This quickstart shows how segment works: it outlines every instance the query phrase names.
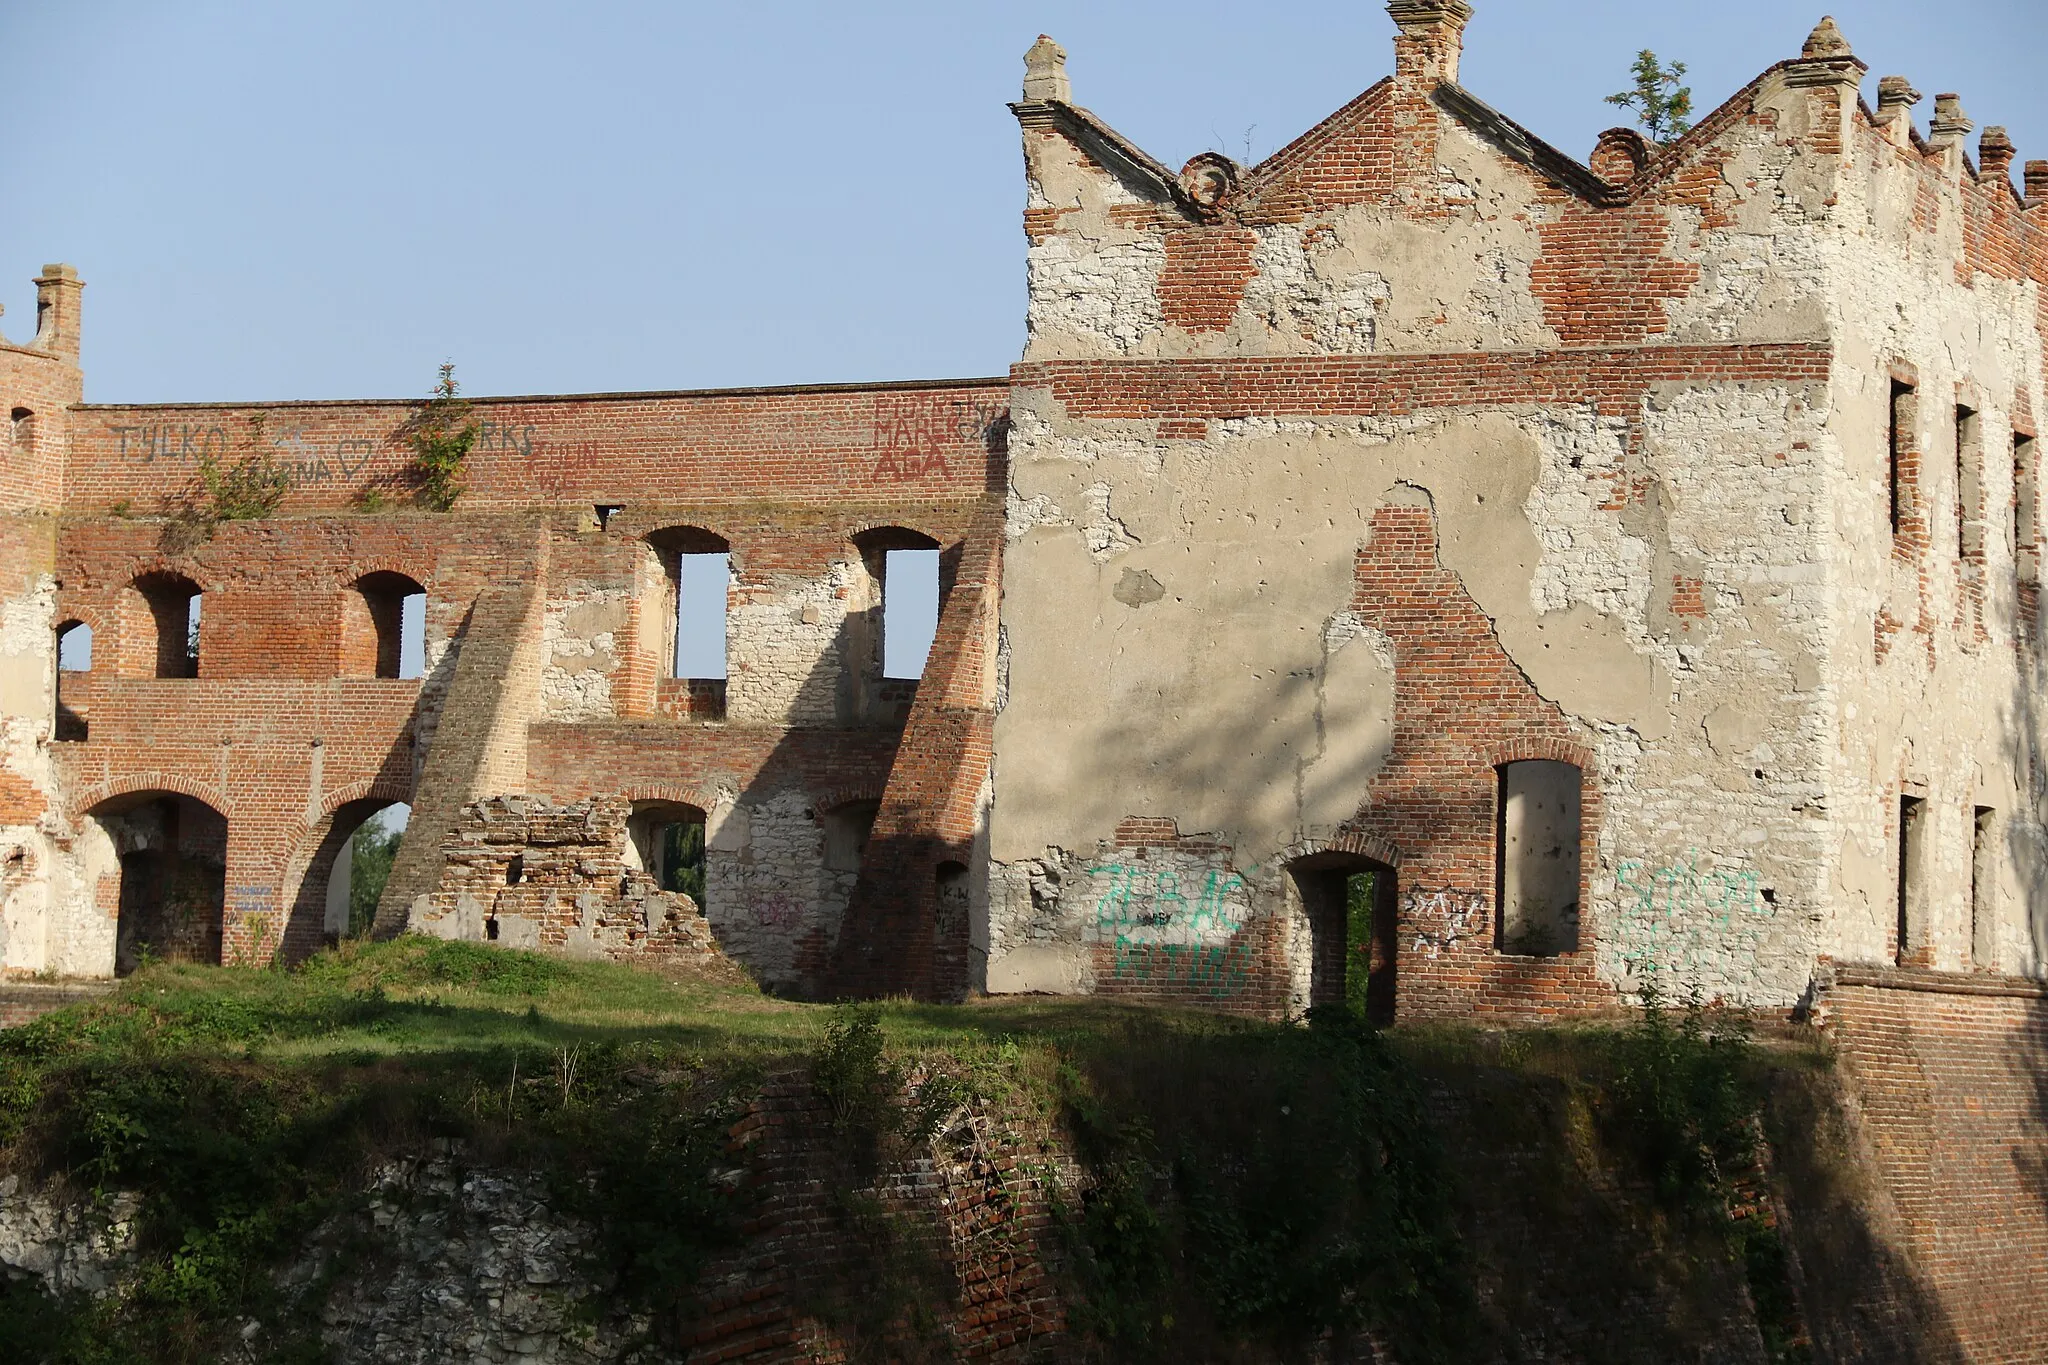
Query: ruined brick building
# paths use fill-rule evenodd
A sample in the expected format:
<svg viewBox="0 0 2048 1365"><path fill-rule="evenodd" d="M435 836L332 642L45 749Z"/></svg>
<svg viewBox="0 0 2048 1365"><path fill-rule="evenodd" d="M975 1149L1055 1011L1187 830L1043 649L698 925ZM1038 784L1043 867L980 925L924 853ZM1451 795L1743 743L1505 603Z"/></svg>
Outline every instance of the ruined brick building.
<svg viewBox="0 0 2048 1365"><path fill-rule="evenodd" d="M1462 0L1395 0L1395 73L1255 167L1207 153L1172 171L1074 103L1057 46L1032 47L1022 96L1030 343L1006 379L480 400L466 492L447 514L411 504L406 402L82 404L79 277L46 267L33 339L1 346L0 959L11 974L107 975L142 949L246 963L307 954L328 930L336 859L366 815L399 801L413 814L378 924L629 957L720 946L772 988L802 994L1096 991L1287 1015L1367 974L1382 1016L1538 1015L1610 1005L1645 979L1773 1009L1796 1006L1843 963L2002 979L2041 976L2044 908L2037 515L2048 162L2011 183L2012 144L1942 94L1924 130L1902 78L1859 100L1865 68L1830 22L1668 147L1615 129L1580 163L1459 86ZM910 549L939 550L943 610L921 679L885 676L889 564ZM294 483L274 514L201 527L164 517L202 464L282 459ZM692 564L727 564L726 667L675 677L679 587ZM663 868L702 826L701 893L685 895ZM420 601L422 677L397 677L406 600ZM59 667L60 637L84 627L90 666Z"/></svg>
<svg viewBox="0 0 2048 1365"><path fill-rule="evenodd" d="M2048 160L2012 184L2013 145L1941 94L1924 129L1905 78L1858 97L1865 69L1831 21L1667 147L1611 130L1583 163L1547 145L1457 83L1464 0L1393 0L1394 73L1255 167L1212 153L1170 170L1074 102L1057 45L1032 47L1022 97L1030 343L1006 379L488 399L453 511L413 504L413 402L82 404L79 276L47 266L32 340L0 344L0 958L9 975L109 976L144 951L246 963L303 957L346 921L345 847L367 816L401 802L412 818L375 925L626 958L725 953L773 989L807 995L1095 992L1280 1015L1350 997L1383 1017L1541 1017L1613 1006L1644 983L1832 1021L1862 1082L1898 1224L1979 1359L2048 1357L2048 1214L2038 1153L2048 1056L2039 444L2048 306ZM887 676L891 564L938 550L941 611L921 678ZM282 460L293 485L270 516L194 521L200 469ZM678 667L686 588L709 571L724 588L724 666Z"/></svg>

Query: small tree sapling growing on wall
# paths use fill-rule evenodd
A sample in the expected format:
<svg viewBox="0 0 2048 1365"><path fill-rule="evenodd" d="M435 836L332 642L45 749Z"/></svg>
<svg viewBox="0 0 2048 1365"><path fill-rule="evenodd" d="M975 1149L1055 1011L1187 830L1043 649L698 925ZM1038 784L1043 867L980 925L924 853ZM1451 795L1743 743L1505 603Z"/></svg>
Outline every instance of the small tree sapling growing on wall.
<svg viewBox="0 0 2048 1365"><path fill-rule="evenodd" d="M413 476L417 486L417 502L430 511L448 512L465 489L462 474L463 465L480 436L481 425L473 419L470 403L461 397L452 361L440 365L438 378L430 397L414 411L402 432L413 453Z"/></svg>
<svg viewBox="0 0 2048 1365"><path fill-rule="evenodd" d="M1683 62L1674 62L1666 69L1652 50L1644 49L1639 52L1632 67L1633 89L1606 96L1607 103L1632 110L1650 141L1663 146L1681 137L1691 128L1692 94L1689 86L1678 84L1688 70Z"/></svg>

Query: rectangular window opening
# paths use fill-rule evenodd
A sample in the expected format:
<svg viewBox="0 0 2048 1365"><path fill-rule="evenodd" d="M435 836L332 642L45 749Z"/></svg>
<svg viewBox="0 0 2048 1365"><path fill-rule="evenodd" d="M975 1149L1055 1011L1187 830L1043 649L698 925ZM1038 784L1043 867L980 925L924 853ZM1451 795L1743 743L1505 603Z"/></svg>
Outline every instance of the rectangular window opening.
<svg viewBox="0 0 2048 1365"><path fill-rule="evenodd" d="M1578 950L1582 823L1580 770L1572 764L1546 760L1508 762L1500 767L1497 809L1497 906L1496 949L1506 955L1553 956Z"/></svg>
<svg viewBox="0 0 2048 1365"><path fill-rule="evenodd" d="M1911 964L1919 950L1922 933L1921 903L1924 890L1920 884L1924 871L1924 852L1922 846L1925 826L1924 799L1912 796L1901 796L1899 804L1898 857L1896 894L1897 910L1895 961L1902 966Z"/></svg>
<svg viewBox="0 0 2048 1365"><path fill-rule="evenodd" d="M404 595L400 602L399 647L396 676L400 679L417 679L424 676L424 620L426 597L423 592Z"/></svg>
<svg viewBox="0 0 2048 1365"><path fill-rule="evenodd" d="M1891 532L1895 535L1902 530L1906 513L1910 510L1907 484L1908 468L1907 444L1913 427L1915 390L1911 384L1894 379L1890 386L1888 442L1888 477Z"/></svg>
<svg viewBox="0 0 2048 1365"><path fill-rule="evenodd" d="M939 551L933 550L893 550L885 551L883 581L883 677L910 680L921 678L936 632L939 607Z"/></svg>
<svg viewBox="0 0 2048 1365"><path fill-rule="evenodd" d="M2015 432L2012 444L2014 498L2012 534L2015 569L2020 582L2038 582L2039 570L2038 523L2038 486L2035 461L2035 439L2032 435Z"/></svg>
<svg viewBox="0 0 2048 1365"><path fill-rule="evenodd" d="M1995 969L1997 964L1996 831L1996 814L1994 808L1974 807L1971 877L1971 948L1973 965L1982 969Z"/></svg>
<svg viewBox="0 0 2048 1365"><path fill-rule="evenodd" d="M1978 413L1967 406L1958 405L1955 409L1956 533L1958 558L1967 561L1981 560L1983 554L1982 529L1981 463L1978 444Z"/></svg>
<svg viewBox="0 0 2048 1365"><path fill-rule="evenodd" d="M184 636L184 657L186 668L184 676L196 678L199 674L201 619L203 594L195 593L190 596L187 605Z"/></svg>
<svg viewBox="0 0 2048 1365"><path fill-rule="evenodd" d="M730 570L729 553L721 551L713 553L681 553L677 557L675 648L672 664L675 679L727 679L727 628Z"/></svg>

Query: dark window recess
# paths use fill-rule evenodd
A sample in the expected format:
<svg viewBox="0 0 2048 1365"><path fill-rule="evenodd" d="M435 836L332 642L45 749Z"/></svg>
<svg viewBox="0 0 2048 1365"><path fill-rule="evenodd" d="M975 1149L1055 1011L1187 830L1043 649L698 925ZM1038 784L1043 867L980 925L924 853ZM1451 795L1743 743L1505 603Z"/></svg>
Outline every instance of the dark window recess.
<svg viewBox="0 0 2048 1365"><path fill-rule="evenodd" d="M825 813L823 820L825 835L825 864L828 870L852 872L858 871L878 813L879 801L864 800L845 803Z"/></svg>
<svg viewBox="0 0 2048 1365"><path fill-rule="evenodd" d="M705 821L703 813L693 807L665 801L637 802L628 818L627 830L632 852L640 867L662 891L688 895L701 906L705 905L706 877Z"/></svg>
<svg viewBox="0 0 2048 1365"><path fill-rule="evenodd" d="M1890 528L1895 535L1902 529L1906 517L1912 509L1909 483L1910 469L1909 443L1911 439L1916 411L1915 388L1910 384L1894 379L1890 385L1888 439L1888 472Z"/></svg>
<svg viewBox="0 0 2048 1365"><path fill-rule="evenodd" d="M1998 962L1998 915L1996 811L1992 808L1975 807L1973 813L1973 836L1970 903L1972 964L1981 969L1996 969Z"/></svg>
<svg viewBox="0 0 2048 1365"><path fill-rule="evenodd" d="M194 678L199 676L201 612L202 599L198 586L190 580L174 574L147 575L133 584L144 600L155 635L154 676L161 678Z"/></svg>
<svg viewBox="0 0 2048 1365"><path fill-rule="evenodd" d="M1922 906L1925 889L1921 884L1924 872L1925 800L1914 796L1901 796L1899 804L1898 856L1896 894L1896 936L1895 959L1901 966L1911 963L1919 950L1923 926Z"/></svg>

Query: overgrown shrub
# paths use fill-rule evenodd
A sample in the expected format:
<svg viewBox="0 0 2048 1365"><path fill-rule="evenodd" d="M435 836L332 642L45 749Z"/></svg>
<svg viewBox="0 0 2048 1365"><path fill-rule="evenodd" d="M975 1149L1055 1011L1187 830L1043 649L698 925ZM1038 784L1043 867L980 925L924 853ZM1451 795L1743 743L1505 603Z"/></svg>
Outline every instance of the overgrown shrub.
<svg viewBox="0 0 2048 1365"><path fill-rule="evenodd" d="M273 455L268 439L264 415L251 414L239 458L227 463L209 451L199 454L193 485L170 498L166 504L166 522L161 538L166 551L186 554L212 538L222 522L264 519L274 514L291 488L292 470Z"/></svg>
<svg viewBox="0 0 2048 1365"><path fill-rule="evenodd" d="M1645 1005L1635 1024L1612 1035L1614 1073L1609 1102L1610 1127L1636 1159L1666 1205L1726 1213L1729 1177L1755 1164L1756 1120L1762 1097L1753 1083L1753 1050L1748 1030L1738 1015L1711 1026L1698 997L1689 997L1674 1016L1653 986L1645 991Z"/></svg>
<svg viewBox="0 0 2048 1365"><path fill-rule="evenodd" d="M1066 1113L1090 1179L1075 1226L1087 1326L1126 1357L1205 1358L1222 1342L1258 1340L1296 1354L1318 1341L1353 1341L1368 1331L1405 1361L1452 1360L1467 1337L1471 1317L1449 1197L1417 1081L1377 1034L1345 1009L1315 1012L1306 1030L1245 1030L1165 1049L1097 1057L1066 1070Z"/></svg>

